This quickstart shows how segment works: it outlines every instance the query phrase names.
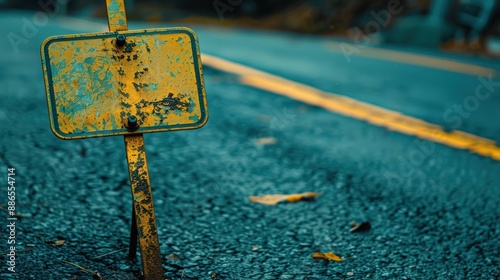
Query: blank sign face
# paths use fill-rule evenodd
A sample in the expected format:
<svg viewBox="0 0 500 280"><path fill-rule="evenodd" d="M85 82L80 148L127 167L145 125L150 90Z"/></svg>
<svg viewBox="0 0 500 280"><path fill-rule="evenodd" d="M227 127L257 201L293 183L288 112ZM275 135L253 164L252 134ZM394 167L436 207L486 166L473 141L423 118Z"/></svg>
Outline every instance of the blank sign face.
<svg viewBox="0 0 500 280"><path fill-rule="evenodd" d="M205 124L208 118L206 95L204 86L198 41L194 32L186 28L170 28L134 31L98 33L49 37L44 41L41 47L42 65L44 74L51 127L56 136L65 139L72 139L179 130L199 128ZM132 131L128 123L129 116L137 119L138 129Z"/></svg>

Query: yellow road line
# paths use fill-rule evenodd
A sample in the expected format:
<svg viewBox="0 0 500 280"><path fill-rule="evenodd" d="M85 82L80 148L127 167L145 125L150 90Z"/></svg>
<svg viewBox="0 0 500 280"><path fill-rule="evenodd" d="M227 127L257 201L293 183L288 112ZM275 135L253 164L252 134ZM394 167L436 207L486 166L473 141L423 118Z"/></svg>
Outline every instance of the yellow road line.
<svg viewBox="0 0 500 280"><path fill-rule="evenodd" d="M449 71L464 74L476 76L485 76L496 75L496 70L489 68L465 63L443 58L434 57L398 51L362 46L359 47L353 44L346 43L328 42L326 45L330 50L341 53L345 51L353 51L352 55L359 56L408 64Z"/></svg>
<svg viewBox="0 0 500 280"><path fill-rule="evenodd" d="M365 121L372 124L405 134L414 136L459 149L467 150L474 153L500 161L500 149L494 141L460 131L447 132L440 126L390 110L366 103L344 96L332 93L328 93L312 87L292 81L255 69L206 54L202 54L202 60L204 65L223 71L239 75L241 83L249 86L281 95L337 113L349 117Z"/></svg>

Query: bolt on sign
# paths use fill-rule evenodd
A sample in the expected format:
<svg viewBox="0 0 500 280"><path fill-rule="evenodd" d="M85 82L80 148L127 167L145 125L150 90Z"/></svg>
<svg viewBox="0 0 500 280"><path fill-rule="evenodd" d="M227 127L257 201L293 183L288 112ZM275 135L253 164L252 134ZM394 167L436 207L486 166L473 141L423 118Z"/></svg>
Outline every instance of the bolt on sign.
<svg viewBox="0 0 500 280"><path fill-rule="evenodd" d="M197 37L193 31L187 28L169 28L112 33L99 33L50 37L43 42L41 50L51 129L59 138L68 139L122 135L135 132L146 133L200 128L207 122L207 105Z"/></svg>
<svg viewBox="0 0 500 280"><path fill-rule="evenodd" d="M198 40L194 32L187 28L170 28L128 31L124 0L105 0L108 17L109 32L60 36L54 36L46 39L41 45L41 57L44 76L51 129L55 135L63 139L75 139L123 135L124 138L131 185L133 209L129 251L129 257L136 257L137 243L140 247L144 279L149 280L164 280L162 263L144 142L143 133L171 131L200 128L205 124L208 118L208 112Z"/></svg>

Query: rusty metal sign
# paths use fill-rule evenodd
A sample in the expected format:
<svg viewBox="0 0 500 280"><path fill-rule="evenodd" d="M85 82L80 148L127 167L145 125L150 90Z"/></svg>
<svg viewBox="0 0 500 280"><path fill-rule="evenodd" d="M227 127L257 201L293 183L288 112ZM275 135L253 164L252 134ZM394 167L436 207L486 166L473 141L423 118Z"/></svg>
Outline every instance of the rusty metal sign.
<svg viewBox="0 0 500 280"><path fill-rule="evenodd" d="M51 127L56 136L65 139L72 139L191 129L199 128L205 124L208 118L207 104L197 37L193 31L187 28L165 28L146 30L122 31L48 37L42 44L41 52Z"/></svg>
<svg viewBox="0 0 500 280"><path fill-rule="evenodd" d="M55 135L63 139L77 139L82 138L123 135L125 144L133 201L133 210L129 252L129 257L136 258L137 242L140 247L144 279L151 280L164 280L158 233L147 164L143 133L190 129L200 128L209 119L197 36L189 28L174 28L128 31L124 0L105 0L108 17L109 32L77 35L57 36L46 38L41 47L41 53L51 128Z"/></svg>

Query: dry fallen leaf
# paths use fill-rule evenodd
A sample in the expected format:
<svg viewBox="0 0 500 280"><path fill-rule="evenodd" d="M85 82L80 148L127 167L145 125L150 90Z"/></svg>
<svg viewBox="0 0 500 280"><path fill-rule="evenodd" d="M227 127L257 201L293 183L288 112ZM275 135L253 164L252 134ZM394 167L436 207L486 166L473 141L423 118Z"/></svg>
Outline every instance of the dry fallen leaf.
<svg viewBox="0 0 500 280"><path fill-rule="evenodd" d="M344 259L332 252L320 253L322 252L316 252L311 256L315 259L319 259L337 261L337 262L344 261L342 260Z"/></svg>
<svg viewBox="0 0 500 280"><path fill-rule="evenodd" d="M355 222L354 221L351 225L351 229L349 230L351 233L358 232L363 232L368 231L371 229L371 225L370 222L366 221L365 221L360 224L358 224Z"/></svg>
<svg viewBox="0 0 500 280"><path fill-rule="evenodd" d="M273 137L263 137L265 138L260 138L254 141L258 144L261 145L271 145L276 143L277 141L277 139Z"/></svg>
<svg viewBox="0 0 500 280"><path fill-rule="evenodd" d="M176 254L173 253L169 255L168 254L167 259L172 260L179 260L179 256Z"/></svg>
<svg viewBox="0 0 500 280"><path fill-rule="evenodd" d="M258 118L259 121L265 123L267 123L271 121L272 117L267 115L260 115Z"/></svg>
<svg viewBox="0 0 500 280"><path fill-rule="evenodd" d="M249 199L252 202L264 204L269 205L275 205L279 203L283 203L286 202L290 203L305 200L311 200L315 198L319 195L318 193L310 192L304 192L306 193L298 194L293 194L289 195L281 194L266 195L258 196L250 196Z"/></svg>
<svg viewBox="0 0 500 280"><path fill-rule="evenodd" d="M45 242L48 244L55 246L60 246L64 245L65 241L66 240L59 240L55 241L51 240L46 240Z"/></svg>

